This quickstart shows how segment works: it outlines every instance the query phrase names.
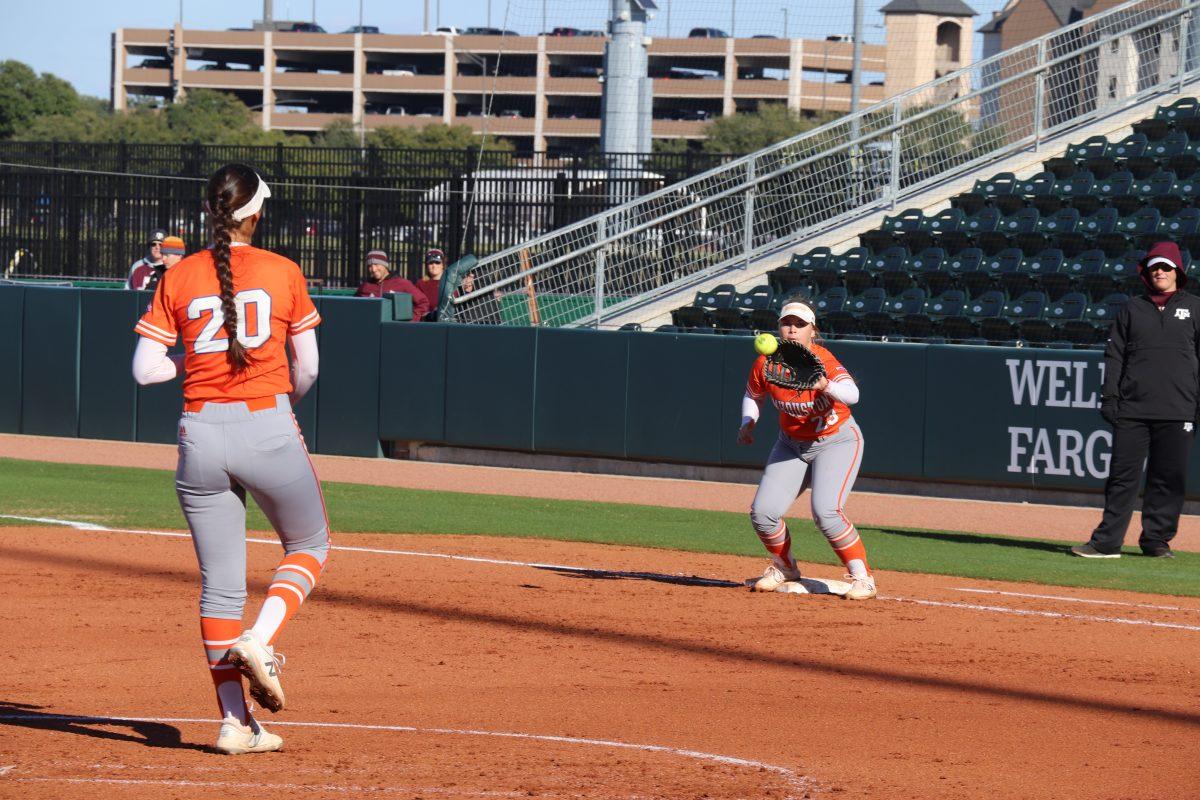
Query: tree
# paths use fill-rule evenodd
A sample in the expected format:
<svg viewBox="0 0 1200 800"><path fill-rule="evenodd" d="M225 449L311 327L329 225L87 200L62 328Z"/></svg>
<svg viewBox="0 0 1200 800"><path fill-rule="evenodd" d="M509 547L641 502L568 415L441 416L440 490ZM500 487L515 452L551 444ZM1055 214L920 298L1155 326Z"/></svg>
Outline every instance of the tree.
<svg viewBox="0 0 1200 800"><path fill-rule="evenodd" d="M735 114L715 120L707 127L707 138L703 146L706 152L742 155L764 148L812 129L828 121L829 117L804 117L792 111L781 103L762 104L756 112Z"/></svg>
<svg viewBox="0 0 1200 800"><path fill-rule="evenodd" d="M385 126L371 131L366 138L366 142L370 147L387 148L436 150L461 150L469 148L481 148L488 151L500 151L507 152L513 149L511 142L492 136L484 137L476 134L469 126L434 123L417 128L394 126Z"/></svg>
<svg viewBox="0 0 1200 800"><path fill-rule="evenodd" d="M357 148L362 145L362 138L358 129L348 120L334 120L312 138L312 145L318 147L347 148L353 147Z"/></svg>
<svg viewBox="0 0 1200 800"><path fill-rule="evenodd" d="M49 74L38 75L27 64L13 60L0 61L0 140L22 135L35 118L47 115L65 115L73 113L79 106L79 96L68 82Z"/></svg>

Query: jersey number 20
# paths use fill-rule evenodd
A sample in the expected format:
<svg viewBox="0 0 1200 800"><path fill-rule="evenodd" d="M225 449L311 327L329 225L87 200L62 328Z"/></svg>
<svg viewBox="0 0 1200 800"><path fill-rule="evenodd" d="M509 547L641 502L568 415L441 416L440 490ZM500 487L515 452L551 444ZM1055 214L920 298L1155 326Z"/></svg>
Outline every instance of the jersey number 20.
<svg viewBox="0 0 1200 800"><path fill-rule="evenodd" d="M255 349L270 339L271 297L264 289L249 289L238 292L234 298L238 318L237 338L246 349ZM206 314L211 316L194 343L193 349L196 354L226 352L230 344L227 338L215 338L225 325L219 295L194 298L188 306L188 318L195 320ZM248 317L253 317L253 334L249 334Z"/></svg>

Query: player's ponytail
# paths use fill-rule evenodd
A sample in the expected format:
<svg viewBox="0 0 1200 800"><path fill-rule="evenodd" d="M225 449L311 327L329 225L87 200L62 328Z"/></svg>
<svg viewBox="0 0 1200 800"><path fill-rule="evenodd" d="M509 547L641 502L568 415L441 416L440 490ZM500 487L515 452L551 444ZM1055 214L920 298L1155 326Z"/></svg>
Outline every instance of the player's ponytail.
<svg viewBox="0 0 1200 800"><path fill-rule="evenodd" d="M212 252L219 285L224 328L229 343L227 358L234 371L244 370L251 361L249 353L237 337L238 319L231 265L231 250L232 232L239 226L233 217L234 210L243 207L254 196L259 179L253 168L240 164L230 164L220 169L209 178L207 193L207 208L212 227L213 243Z"/></svg>

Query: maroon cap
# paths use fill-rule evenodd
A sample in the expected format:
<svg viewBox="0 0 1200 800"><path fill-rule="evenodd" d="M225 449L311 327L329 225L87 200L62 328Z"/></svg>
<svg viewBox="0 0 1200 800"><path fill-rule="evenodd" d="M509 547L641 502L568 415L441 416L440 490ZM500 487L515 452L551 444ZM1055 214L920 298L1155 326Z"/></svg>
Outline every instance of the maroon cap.
<svg viewBox="0 0 1200 800"><path fill-rule="evenodd" d="M1153 287L1149 282L1149 267L1161 264L1169 264L1174 267L1177 274L1177 288L1182 289L1186 283L1187 277L1183 267L1183 261L1178 245L1171 241L1161 241L1152 245L1139 265L1139 273L1146 285L1153 291Z"/></svg>

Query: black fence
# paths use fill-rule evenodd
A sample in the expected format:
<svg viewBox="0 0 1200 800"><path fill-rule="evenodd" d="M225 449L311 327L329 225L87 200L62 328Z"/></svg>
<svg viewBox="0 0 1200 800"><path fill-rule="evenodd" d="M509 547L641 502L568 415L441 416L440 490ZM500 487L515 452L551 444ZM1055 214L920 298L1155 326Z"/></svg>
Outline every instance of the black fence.
<svg viewBox="0 0 1200 800"><path fill-rule="evenodd" d="M700 153L660 154L517 154L474 149L435 151L341 148L0 142L0 264L16 274L122 278L131 263L144 254L148 232L159 227L182 237L191 252L208 242L201 202L205 178L221 165L236 160L256 166L273 189L256 243L294 258L309 276L332 286L352 285L361 279L363 254L376 247L388 251L395 269L414 278L420 275L422 254L430 247L441 247L452 261L465 252L486 255L579 220L631 198L716 166L730 157Z"/></svg>

